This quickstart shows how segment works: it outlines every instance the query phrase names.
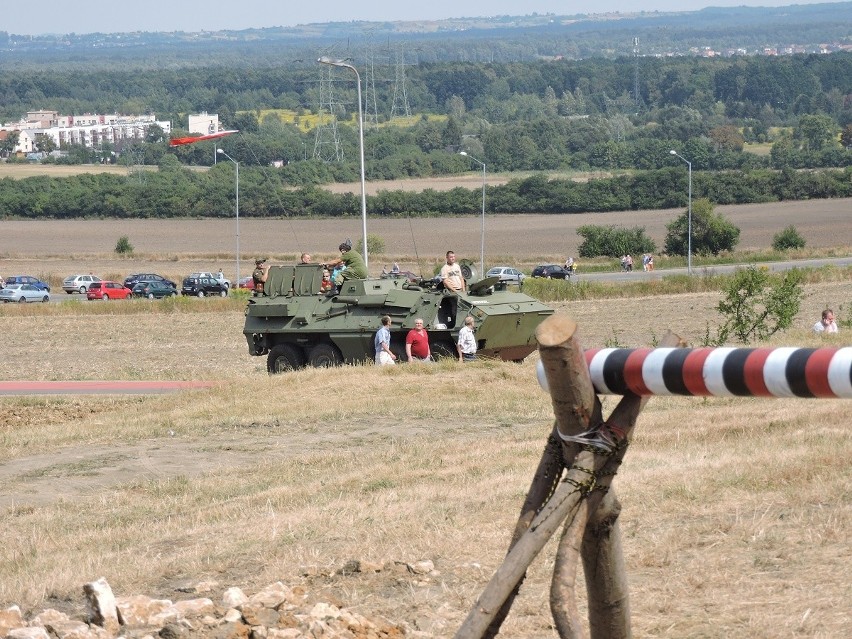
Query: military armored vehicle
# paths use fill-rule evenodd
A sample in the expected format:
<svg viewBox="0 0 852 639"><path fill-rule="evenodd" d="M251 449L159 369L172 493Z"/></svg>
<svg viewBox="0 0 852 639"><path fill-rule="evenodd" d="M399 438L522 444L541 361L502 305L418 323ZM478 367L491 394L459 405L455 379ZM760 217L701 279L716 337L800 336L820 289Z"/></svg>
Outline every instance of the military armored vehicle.
<svg viewBox="0 0 852 639"><path fill-rule="evenodd" d="M372 360L374 356L374 337L383 315L391 316L391 349L401 361L405 360L405 339L416 318L422 318L429 335L431 351L435 357L457 357L455 344L466 315L474 317L479 356L519 361L536 349L534 330L554 310L520 291L507 290L495 277L478 279L471 266L463 266L468 275L468 290L463 293L448 292L437 280L410 281L408 277L347 280L335 294L320 294L323 265L308 264L292 266L270 266L263 295L250 298L246 307L244 331L250 355L267 357L267 369L272 374L307 366L324 367Z"/></svg>

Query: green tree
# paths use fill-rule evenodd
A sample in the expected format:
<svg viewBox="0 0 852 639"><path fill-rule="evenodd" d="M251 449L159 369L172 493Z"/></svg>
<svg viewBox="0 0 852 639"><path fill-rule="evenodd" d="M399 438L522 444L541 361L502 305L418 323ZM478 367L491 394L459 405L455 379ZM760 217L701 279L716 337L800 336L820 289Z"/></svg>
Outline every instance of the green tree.
<svg viewBox="0 0 852 639"><path fill-rule="evenodd" d="M385 252L385 242L380 236L372 234L367 234L367 246L370 255L381 254ZM356 244L356 250L363 255L363 238L360 238Z"/></svg>
<svg viewBox="0 0 852 639"><path fill-rule="evenodd" d="M724 297L716 307L725 320L718 329L717 344L724 344L731 335L744 344L748 344L754 341L762 341L780 330L788 328L799 311L803 295L802 284L803 274L797 269L789 270L781 277L770 276L768 271L751 266L737 272L728 284L722 290Z"/></svg>
<svg viewBox="0 0 852 639"><path fill-rule="evenodd" d="M834 144L836 133L836 125L833 119L829 116L821 114L815 115L803 115L799 120L798 125L794 131L794 138L800 141L806 150L812 151L821 149Z"/></svg>
<svg viewBox="0 0 852 639"><path fill-rule="evenodd" d="M114 252L120 255L130 255L133 253L134 249L133 245L130 242L128 236L124 235L119 238L117 242L115 247Z"/></svg>
<svg viewBox="0 0 852 639"><path fill-rule="evenodd" d="M799 249L804 248L806 243L804 238L800 235L794 226L790 225L778 233L774 235L772 243L772 248L779 251L791 249Z"/></svg>
<svg viewBox="0 0 852 639"><path fill-rule="evenodd" d="M721 252L733 250L739 240L740 229L720 214L713 214L713 204L707 199L701 198L692 202L692 253L717 255ZM687 255L689 242L688 223L688 210L667 225L667 234L665 240L665 251L670 254L677 255Z"/></svg>
<svg viewBox="0 0 852 639"><path fill-rule="evenodd" d="M646 236L644 227L620 228L614 226L584 225L577 229L577 234L584 238L578 249L579 257L594 257L601 256L616 257L627 254L656 253L656 246L652 239Z"/></svg>

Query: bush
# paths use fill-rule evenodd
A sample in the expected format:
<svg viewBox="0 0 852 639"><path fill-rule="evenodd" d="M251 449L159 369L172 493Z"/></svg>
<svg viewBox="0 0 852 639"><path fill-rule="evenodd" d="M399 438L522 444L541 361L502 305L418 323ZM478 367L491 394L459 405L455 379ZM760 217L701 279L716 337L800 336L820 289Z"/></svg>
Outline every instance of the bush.
<svg viewBox="0 0 852 639"><path fill-rule="evenodd" d="M800 235L794 226L790 225L775 235L772 242L772 248L778 251L782 251L792 249L800 249L804 248L806 243L804 238Z"/></svg>
<svg viewBox="0 0 852 639"><path fill-rule="evenodd" d="M133 253L134 249L133 245L130 242L128 236L121 236L118 240L115 247L114 251L120 255L129 255Z"/></svg>
<svg viewBox="0 0 852 639"><path fill-rule="evenodd" d="M579 256L587 258L601 256L612 257L616 258L626 254L632 254L655 253L657 248L653 240L645 235L645 227L619 228L613 226L583 225L577 229L577 234L584 238L578 249Z"/></svg>
<svg viewBox="0 0 852 639"><path fill-rule="evenodd" d="M381 254L385 252L385 241L379 236L371 234L367 234L367 247L370 255ZM363 255L364 254L363 245L363 238L358 240L356 247L356 250Z"/></svg>
<svg viewBox="0 0 852 639"><path fill-rule="evenodd" d="M703 198L693 202L692 211L692 253L717 255L723 251L732 251L739 241L740 229L720 214L713 214L713 204L708 200ZM687 255L689 243L689 212L687 211L667 225L667 233L665 241L665 252L671 255Z"/></svg>
<svg viewBox="0 0 852 639"><path fill-rule="evenodd" d="M737 272L731 280L722 290L724 298L716 307L726 320L719 328L716 343L723 345L731 334L744 344L754 341L762 341L780 330L788 328L799 311L803 295L802 285L803 273L797 269L787 271L781 278L773 277L766 271L752 266Z"/></svg>

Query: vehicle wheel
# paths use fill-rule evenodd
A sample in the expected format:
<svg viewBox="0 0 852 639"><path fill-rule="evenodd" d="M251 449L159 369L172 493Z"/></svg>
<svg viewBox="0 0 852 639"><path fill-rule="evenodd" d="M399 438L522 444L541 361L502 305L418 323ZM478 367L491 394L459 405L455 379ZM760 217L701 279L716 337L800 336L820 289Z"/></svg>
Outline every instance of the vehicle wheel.
<svg viewBox="0 0 852 639"><path fill-rule="evenodd" d="M546 275L547 279L552 279L552 275L547 275L547 277Z"/></svg>
<svg viewBox="0 0 852 639"><path fill-rule="evenodd" d="M223 297L227 297L228 293L227 287L220 292L220 296Z"/></svg>
<svg viewBox="0 0 852 639"><path fill-rule="evenodd" d="M27 300L23 297L22 297L17 301L20 303L25 303L26 301Z"/></svg>
<svg viewBox="0 0 852 639"><path fill-rule="evenodd" d="M50 296L46 295L44 296L43 297L42 302L46 303L49 302L49 297Z"/></svg>
<svg viewBox="0 0 852 639"><path fill-rule="evenodd" d="M153 293L149 293L147 297L148 297L149 300L153 300L155 296L154 295Z"/></svg>
<svg viewBox="0 0 852 639"><path fill-rule="evenodd" d="M340 351L335 345L328 343L319 343L312 348L309 354L309 362L312 367L319 368L326 368L339 365L343 363L343 357Z"/></svg>
<svg viewBox="0 0 852 639"><path fill-rule="evenodd" d="M84 286L80 286L79 291L82 295L85 295L87 291L86 287Z"/></svg>
<svg viewBox="0 0 852 639"><path fill-rule="evenodd" d="M170 297L174 298L177 297L178 293L175 291L173 291L170 295Z"/></svg>
<svg viewBox="0 0 852 639"><path fill-rule="evenodd" d="M108 294L102 294L102 300L107 301L110 299Z"/></svg>
<svg viewBox="0 0 852 639"><path fill-rule="evenodd" d="M304 353L300 347L292 344L279 344L272 348L269 352L267 359L267 368L269 374L276 374L300 369L304 367L305 363Z"/></svg>
<svg viewBox="0 0 852 639"><path fill-rule="evenodd" d="M205 295L204 291L200 290L197 292L197 296L200 298L203 298Z"/></svg>
<svg viewBox="0 0 852 639"><path fill-rule="evenodd" d="M571 279L571 275L570 274L566 274L564 277L565 280L568 281Z"/></svg>

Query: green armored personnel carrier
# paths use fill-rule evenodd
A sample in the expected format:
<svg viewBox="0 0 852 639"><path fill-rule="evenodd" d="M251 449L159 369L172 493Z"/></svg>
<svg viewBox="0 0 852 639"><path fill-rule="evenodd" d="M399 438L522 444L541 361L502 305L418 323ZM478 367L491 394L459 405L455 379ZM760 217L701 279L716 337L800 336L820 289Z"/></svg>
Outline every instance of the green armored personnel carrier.
<svg viewBox="0 0 852 639"><path fill-rule="evenodd" d="M266 355L268 372L275 373L311 366L322 367L373 360L374 354L374 336L384 315L391 316L391 349L401 361L405 361L405 339L416 318L422 318L429 335L431 351L435 357L457 357L455 345L466 316L471 315L474 321L479 356L519 361L536 349L534 333L537 326L554 311L537 300L520 292L505 290L496 278L468 279L468 292L457 294L446 291L434 280L410 281L406 278L388 278L345 281L335 295L319 294L322 272L322 265L270 266L263 296L249 298L244 329L250 355Z"/></svg>

